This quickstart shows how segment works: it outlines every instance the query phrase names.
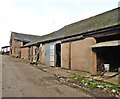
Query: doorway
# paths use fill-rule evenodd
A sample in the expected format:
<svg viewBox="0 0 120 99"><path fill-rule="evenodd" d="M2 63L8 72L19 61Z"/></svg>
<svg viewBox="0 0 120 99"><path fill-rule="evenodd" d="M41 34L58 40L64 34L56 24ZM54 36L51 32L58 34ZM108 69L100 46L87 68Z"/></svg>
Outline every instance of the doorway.
<svg viewBox="0 0 120 99"><path fill-rule="evenodd" d="M56 67L61 67L61 45L62 44L58 43L56 45Z"/></svg>
<svg viewBox="0 0 120 99"><path fill-rule="evenodd" d="M116 46L112 47L108 47L98 48L96 49L97 57L97 64L99 68L99 64L103 64L101 65L105 64L109 64L110 66L110 71L113 72L117 72L118 70L119 65L120 67L120 55L119 50L120 52L120 46Z"/></svg>

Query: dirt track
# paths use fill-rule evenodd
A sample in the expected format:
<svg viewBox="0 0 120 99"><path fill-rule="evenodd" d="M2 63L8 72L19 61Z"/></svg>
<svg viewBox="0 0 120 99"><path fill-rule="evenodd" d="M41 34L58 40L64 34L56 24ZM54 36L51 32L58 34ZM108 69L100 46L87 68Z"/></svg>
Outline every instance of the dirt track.
<svg viewBox="0 0 120 99"><path fill-rule="evenodd" d="M79 90L65 85L60 83L60 82L56 80L55 76L43 71L37 69L28 64L27 64L19 59L12 58L8 56L2 56L2 97L85 97L87 96L88 98L88 95L84 93Z"/></svg>

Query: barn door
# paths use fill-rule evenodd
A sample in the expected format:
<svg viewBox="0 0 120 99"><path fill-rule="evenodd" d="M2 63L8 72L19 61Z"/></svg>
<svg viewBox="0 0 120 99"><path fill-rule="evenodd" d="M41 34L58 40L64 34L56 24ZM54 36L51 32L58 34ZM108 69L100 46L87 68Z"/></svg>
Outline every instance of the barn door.
<svg viewBox="0 0 120 99"><path fill-rule="evenodd" d="M54 56L54 44L53 44L51 45L50 46L50 66L54 66L55 65L54 62L55 64L54 59L55 61Z"/></svg>

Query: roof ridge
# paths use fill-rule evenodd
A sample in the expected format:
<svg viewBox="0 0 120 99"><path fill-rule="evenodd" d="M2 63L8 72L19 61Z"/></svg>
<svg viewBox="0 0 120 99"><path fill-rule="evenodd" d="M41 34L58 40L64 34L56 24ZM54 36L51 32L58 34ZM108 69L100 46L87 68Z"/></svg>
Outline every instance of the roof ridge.
<svg viewBox="0 0 120 99"><path fill-rule="evenodd" d="M100 13L96 15L91 16L87 18L74 22L70 24L64 26L63 28L67 27L68 26L73 25L86 20L90 20L90 19L95 17L100 16L102 15L110 12L110 13L115 10L120 9L120 7L116 7L118 8L115 8L111 10ZM62 28L61 27L61 29L62 29Z"/></svg>
<svg viewBox="0 0 120 99"><path fill-rule="evenodd" d="M11 31L11 33L16 34L22 35L33 36L42 37L39 35L27 34L15 32Z"/></svg>

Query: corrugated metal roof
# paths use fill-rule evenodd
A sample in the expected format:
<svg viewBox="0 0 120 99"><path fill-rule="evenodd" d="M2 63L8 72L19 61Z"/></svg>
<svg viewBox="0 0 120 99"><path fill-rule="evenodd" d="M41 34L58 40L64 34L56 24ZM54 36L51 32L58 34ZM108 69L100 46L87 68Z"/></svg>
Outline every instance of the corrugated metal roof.
<svg viewBox="0 0 120 99"><path fill-rule="evenodd" d="M58 39L60 38L69 36L78 34L82 34L82 33L96 30L108 27L113 26L120 24L120 20L118 20L120 16L119 14L118 16L120 8L116 8L116 9L111 10L101 14L94 16L84 20L82 20L78 22L73 23L65 26L59 30L54 32L47 35L41 36L42 37L38 40L33 41L27 44L26 46L29 46L37 43L46 41L54 39Z"/></svg>
<svg viewBox="0 0 120 99"><path fill-rule="evenodd" d="M120 46L120 40L113 40L115 41L110 41L98 43L92 46L92 48L107 47L118 46Z"/></svg>

